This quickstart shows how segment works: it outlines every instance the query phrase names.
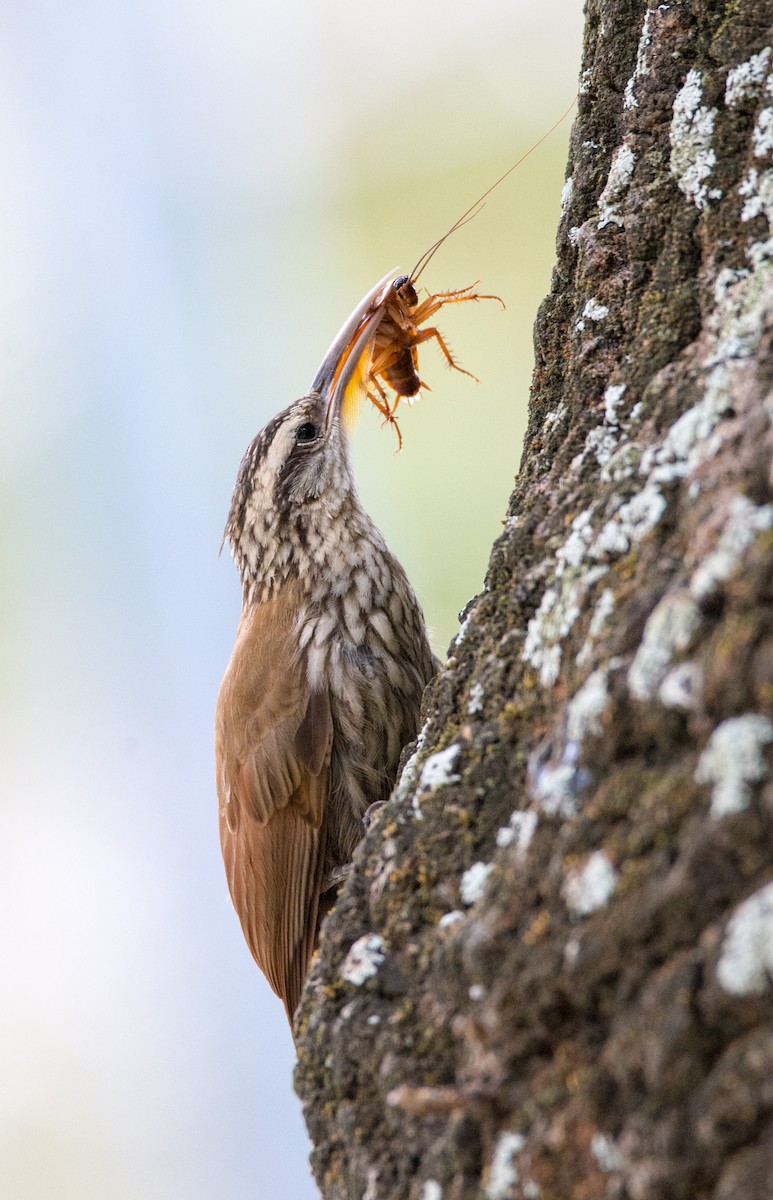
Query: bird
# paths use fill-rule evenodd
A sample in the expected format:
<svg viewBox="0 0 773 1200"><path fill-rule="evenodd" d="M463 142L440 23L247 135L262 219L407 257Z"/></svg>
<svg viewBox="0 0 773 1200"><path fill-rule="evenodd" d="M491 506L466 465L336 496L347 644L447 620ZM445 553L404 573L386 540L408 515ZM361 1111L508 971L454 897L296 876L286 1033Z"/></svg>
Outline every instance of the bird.
<svg viewBox="0 0 773 1200"><path fill-rule="evenodd" d="M231 898L252 956L284 1004L291 1028L323 916L330 909L364 831L366 810L385 801L394 786L401 749L417 735L422 692L440 665L432 652L422 610L405 573L358 499L343 411L345 398L372 346L383 311L374 303L388 276L367 293L338 332L307 393L273 418L250 444L240 465L224 535L242 580L242 609L235 645L218 694L215 722L215 760L221 846Z"/></svg>

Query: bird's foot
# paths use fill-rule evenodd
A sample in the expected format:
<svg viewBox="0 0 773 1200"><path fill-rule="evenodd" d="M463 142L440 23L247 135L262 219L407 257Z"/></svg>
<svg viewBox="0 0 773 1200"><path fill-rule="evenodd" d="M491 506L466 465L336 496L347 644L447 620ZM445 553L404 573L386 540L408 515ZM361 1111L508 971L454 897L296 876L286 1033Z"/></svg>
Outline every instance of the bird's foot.
<svg viewBox="0 0 773 1200"><path fill-rule="evenodd" d="M321 891L324 892L343 883L353 869L353 863L347 863L332 869L322 881Z"/></svg>
<svg viewBox="0 0 773 1200"><path fill-rule="evenodd" d="M366 810L362 818L362 823L368 831L371 827L375 818L386 805L386 801L379 801L371 804Z"/></svg>

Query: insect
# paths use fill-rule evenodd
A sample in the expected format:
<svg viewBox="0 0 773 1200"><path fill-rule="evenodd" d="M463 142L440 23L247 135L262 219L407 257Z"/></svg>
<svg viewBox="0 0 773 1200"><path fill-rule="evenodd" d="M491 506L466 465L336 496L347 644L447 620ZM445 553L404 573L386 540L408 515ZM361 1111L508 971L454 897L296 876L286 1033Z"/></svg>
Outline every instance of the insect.
<svg viewBox="0 0 773 1200"><path fill-rule="evenodd" d="M477 377L456 362L442 333L436 326L420 328L446 305L484 299L498 300L504 309L504 302L497 296L475 293L474 285L454 291L431 294L421 303L415 285L418 275L400 275L384 289L380 302L385 310L374 337L367 377L367 397L395 430L398 440L398 450L402 448L402 436L396 415L397 407L401 398L411 401L422 389L431 390L418 374L418 347L432 339L436 341L450 367L477 381ZM390 400L381 379L392 389L395 398Z"/></svg>
<svg viewBox="0 0 773 1200"><path fill-rule="evenodd" d="M348 389L344 415L350 418L358 406L360 396L364 394L394 429L398 439L398 451L402 448L403 440L396 413L401 398L411 402L421 389L432 390L419 376L418 348L433 339L443 354L449 367L478 381L476 377L456 361L444 336L436 325L425 326L446 305L483 300L495 300L505 307L501 297L475 292L476 283L456 290L427 294L426 299L420 300L416 284L437 251L449 237L478 214L487 196L505 180L562 122L574 106L575 99L556 123L458 218L446 233L424 252L410 273L399 275L385 285L376 297L352 338L350 345L351 353L366 322L381 310L381 316L369 349L358 364Z"/></svg>

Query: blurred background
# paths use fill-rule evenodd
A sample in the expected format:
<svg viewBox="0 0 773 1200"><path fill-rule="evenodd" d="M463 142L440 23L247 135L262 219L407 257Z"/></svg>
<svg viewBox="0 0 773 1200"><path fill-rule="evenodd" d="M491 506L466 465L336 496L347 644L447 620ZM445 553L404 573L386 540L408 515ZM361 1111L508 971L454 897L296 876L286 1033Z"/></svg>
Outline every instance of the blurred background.
<svg viewBox="0 0 773 1200"><path fill-rule="evenodd" d="M291 0L270 7L241 0L29 0L0 14L0 424L2 509L0 659L0 1194L13 1200L264 1200L312 1200L307 1140L291 1083L293 1047L282 1009L251 961L229 903L217 840L211 729L216 691L233 644L241 601L236 569L218 547L240 458L249 440L274 413L306 390L331 339L358 298L393 265L406 269L563 112L577 87L581 14L573 0L394 0L387 5ZM361 418L354 451L362 496L418 590L441 657L455 632L457 611L479 590L519 460L530 375L533 319L549 283L569 127L568 121L489 199L482 213L444 246L421 281L436 291L480 281L506 301L446 309L440 323L459 359L481 382L451 373L434 347L423 349L420 369L433 390L403 416L404 452L371 408Z"/></svg>

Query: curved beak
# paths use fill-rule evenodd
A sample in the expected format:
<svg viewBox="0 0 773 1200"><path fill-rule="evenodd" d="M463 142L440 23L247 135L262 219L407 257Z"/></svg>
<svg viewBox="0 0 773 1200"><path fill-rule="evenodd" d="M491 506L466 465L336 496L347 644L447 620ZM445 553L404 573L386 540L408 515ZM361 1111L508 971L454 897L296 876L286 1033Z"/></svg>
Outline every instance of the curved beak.
<svg viewBox="0 0 773 1200"><path fill-rule="evenodd" d="M382 278L362 299L341 328L317 371L310 392L328 398L328 419L340 410L348 388L356 373L363 356L367 352L384 313L384 309L380 302L383 291L395 276L395 269Z"/></svg>

